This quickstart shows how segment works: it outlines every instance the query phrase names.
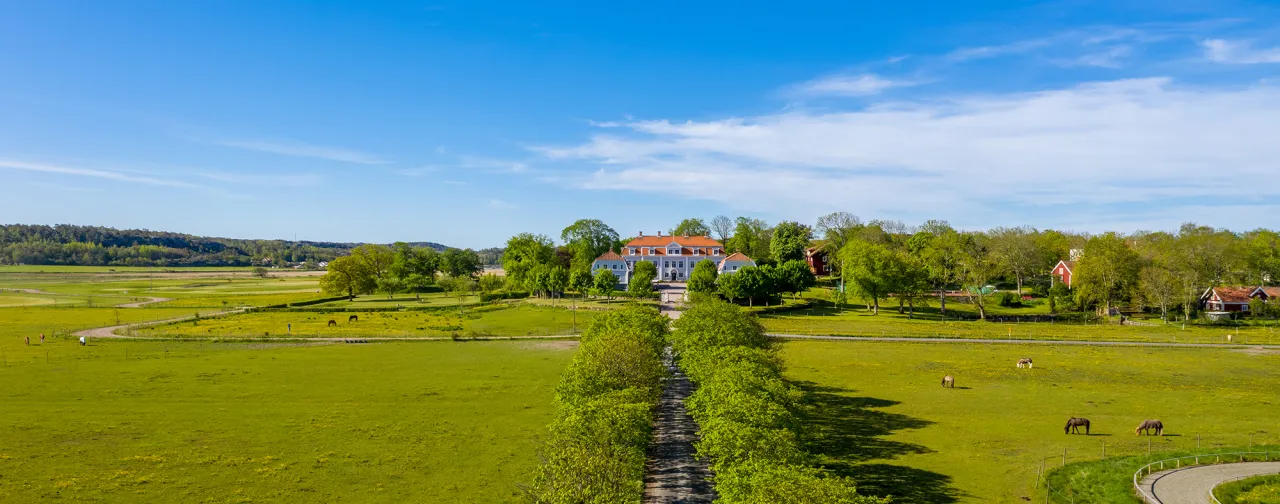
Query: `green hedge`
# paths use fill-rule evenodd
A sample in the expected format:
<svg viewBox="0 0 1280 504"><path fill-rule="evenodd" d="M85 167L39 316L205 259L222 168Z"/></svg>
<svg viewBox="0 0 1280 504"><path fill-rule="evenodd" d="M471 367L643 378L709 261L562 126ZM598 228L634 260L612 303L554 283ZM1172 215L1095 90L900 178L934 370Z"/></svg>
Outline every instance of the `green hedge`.
<svg viewBox="0 0 1280 504"><path fill-rule="evenodd" d="M557 417L550 426L548 439L540 450L543 460L524 492L528 502L556 504L583 503L608 504L641 502L646 453L651 434L654 408L660 396L666 371L660 359L668 331L668 321L653 308L634 307L606 313L596 318L582 336L579 349L556 389Z"/></svg>
<svg viewBox="0 0 1280 504"><path fill-rule="evenodd" d="M737 306L720 300L706 299L694 303L676 322L670 341L680 357L680 366L698 387L686 402L691 415L699 425L701 438L696 445L698 456L710 459L720 504L792 503L816 503L857 504L887 502L887 500L858 495L852 479L828 474L812 465L813 457L804 450L799 439L800 424L798 414L802 393L782 379L782 363L772 343L757 320Z"/></svg>
<svg viewBox="0 0 1280 504"><path fill-rule="evenodd" d="M485 303L501 300L510 299L521 299L528 298L530 294L526 291L499 291L497 292L482 293L479 298L480 302Z"/></svg>

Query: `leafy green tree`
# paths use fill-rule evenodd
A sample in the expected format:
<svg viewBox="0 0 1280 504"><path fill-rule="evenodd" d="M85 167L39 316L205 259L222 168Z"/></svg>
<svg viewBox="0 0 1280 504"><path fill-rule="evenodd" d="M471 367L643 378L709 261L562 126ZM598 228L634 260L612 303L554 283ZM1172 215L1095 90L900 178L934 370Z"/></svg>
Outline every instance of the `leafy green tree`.
<svg viewBox="0 0 1280 504"><path fill-rule="evenodd" d="M958 277L961 286L971 303L978 309L980 319L985 320L986 311L991 295L995 294L994 289L988 287L1000 274L1000 263L990 252L988 244L984 242L985 236L979 233L962 235L959 244Z"/></svg>
<svg viewBox="0 0 1280 504"><path fill-rule="evenodd" d="M547 276L547 289L555 296L560 298L569 285L569 270L563 267L558 265L549 269Z"/></svg>
<svg viewBox="0 0 1280 504"><path fill-rule="evenodd" d="M893 289L894 258L892 252L883 245L857 240L847 244L841 253L841 258L845 263L845 271L846 287L850 292L867 300L873 314L878 314L880 300L886 297Z"/></svg>
<svg viewBox="0 0 1280 504"><path fill-rule="evenodd" d="M730 277L737 277L732 282L741 293L742 297L748 300L749 306L753 306L756 299L767 299L772 296L775 291L774 267L766 266L746 266L728 275L724 275L719 278L723 279Z"/></svg>
<svg viewBox="0 0 1280 504"><path fill-rule="evenodd" d="M917 303L925 303L929 295L930 285L929 271L923 259L904 250L894 250L893 257L892 288L899 302L898 310L900 314L904 312L904 304L909 319L914 317L914 309Z"/></svg>
<svg viewBox="0 0 1280 504"><path fill-rule="evenodd" d="M383 245L365 244L352 249L350 256L361 262L364 266L368 274L372 276L375 283L387 276L390 268L395 259L395 253L391 248Z"/></svg>
<svg viewBox="0 0 1280 504"><path fill-rule="evenodd" d="M618 278L611 270L605 269L600 269L595 272L593 282L593 286L597 294L610 299L615 291L618 283Z"/></svg>
<svg viewBox="0 0 1280 504"><path fill-rule="evenodd" d="M1078 263L1073 281L1073 287L1077 292L1077 298L1087 302L1096 302L1103 313L1109 315L1114 304L1129 295L1138 282L1141 265L1139 256L1125 243L1124 239L1114 233L1107 233L1091 238L1085 245L1082 256Z"/></svg>
<svg viewBox="0 0 1280 504"><path fill-rule="evenodd" d="M387 295L388 299L393 299L394 294L402 291L405 287L404 283L399 278L388 275L382 278L377 280L377 291L381 292Z"/></svg>
<svg viewBox="0 0 1280 504"><path fill-rule="evenodd" d="M460 277L462 276L471 277L483 270L478 254L474 250L468 249L461 249L451 248L440 254L440 271L451 277Z"/></svg>
<svg viewBox="0 0 1280 504"><path fill-rule="evenodd" d="M1245 274L1246 282L1262 285L1273 284L1280 281L1280 233L1265 229L1260 229L1244 234L1242 246L1244 252Z"/></svg>
<svg viewBox="0 0 1280 504"><path fill-rule="evenodd" d="M551 239L544 235L537 235L530 233L521 233L514 236L507 241L505 250L502 259L503 268L506 275L513 283L527 286L527 276L538 266L550 264L554 257L555 250Z"/></svg>
<svg viewBox="0 0 1280 504"><path fill-rule="evenodd" d="M1141 297L1147 305L1160 308L1162 321L1168 322L1169 309L1177 304L1181 287L1181 282L1176 272L1162 263L1153 262L1141 267L1138 279L1138 287Z"/></svg>
<svg viewBox="0 0 1280 504"><path fill-rule="evenodd" d="M253 276L260 278L268 278L268 270L265 268L260 266L253 268L252 272Z"/></svg>
<svg viewBox="0 0 1280 504"><path fill-rule="evenodd" d="M392 245L395 254L388 271L389 275L399 280L404 290L420 292L433 283L439 269L439 254L431 247L416 248L402 242L398 242Z"/></svg>
<svg viewBox="0 0 1280 504"><path fill-rule="evenodd" d="M446 277L440 281L440 285L444 288L457 299L460 313L462 311L463 305L468 297L477 289L477 282L469 275L464 276Z"/></svg>
<svg viewBox="0 0 1280 504"><path fill-rule="evenodd" d="M655 264L648 261L638 261L633 268L632 274L628 284L628 292L641 295L651 293L653 290L652 283L657 277L658 272Z"/></svg>
<svg viewBox="0 0 1280 504"><path fill-rule="evenodd" d="M770 242L770 258L781 264L788 261L798 260L803 261L805 257L805 251L813 237L812 230L807 226L793 221L783 221L774 227Z"/></svg>
<svg viewBox="0 0 1280 504"><path fill-rule="evenodd" d="M716 290L716 283L718 275L718 271L715 263L708 259L704 259L695 264L694 268L690 276L687 287L690 292L703 293L714 293Z"/></svg>
<svg viewBox="0 0 1280 504"><path fill-rule="evenodd" d="M799 294L816 285L816 278L809 266L804 260L792 260L783 263L776 269L777 283L777 287L780 292L790 293L797 298Z"/></svg>
<svg viewBox="0 0 1280 504"><path fill-rule="evenodd" d="M331 295L346 295L351 300L357 295L373 292L377 286L376 280L368 271L366 265L358 259L350 256L346 256L333 259L328 264L326 274L321 277L320 284L323 291Z"/></svg>
<svg viewBox="0 0 1280 504"><path fill-rule="evenodd" d="M848 212L836 212L819 217L813 231L824 241L824 249L832 257L837 256L847 243L857 238L857 233L864 225L858 217ZM839 272L839 264L832 264L833 269Z"/></svg>
<svg viewBox="0 0 1280 504"><path fill-rule="evenodd" d="M765 221L746 217L739 217L736 222L733 235L726 244L727 251L740 252L757 261L761 261L769 258L769 247L772 230Z"/></svg>
<svg viewBox="0 0 1280 504"><path fill-rule="evenodd" d="M599 220L591 219L581 219L562 230L561 239L572 252L572 267L589 269L595 259L611 249L620 250L618 246L619 236L617 232Z"/></svg>
<svg viewBox="0 0 1280 504"><path fill-rule="evenodd" d="M1005 273L1012 274L1016 282L1018 296L1022 296L1022 287L1025 279L1039 270L1042 263L1042 256L1036 246L1035 240L1038 234L1034 228L1026 227L998 227L993 229L988 233L990 240L993 257Z"/></svg>
<svg viewBox="0 0 1280 504"><path fill-rule="evenodd" d="M719 275L716 282L718 293L732 303L740 299L744 299L749 297L749 287L737 273Z"/></svg>
<svg viewBox="0 0 1280 504"><path fill-rule="evenodd" d="M594 280L589 270L575 268L571 272L569 278L569 289L584 295L591 287Z"/></svg>
<svg viewBox="0 0 1280 504"><path fill-rule="evenodd" d="M711 230L703 220L699 218L688 218L682 220L671 232L672 236L710 236Z"/></svg>
<svg viewBox="0 0 1280 504"><path fill-rule="evenodd" d="M972 240L970 236L957 233L946 221L927 221L907 242L907 250L922 261L928 273L928 278L932 288L936 290L939 300L941 314L946 315L946 290L959 283L961 270L960 261L964 251Z"/></svg>

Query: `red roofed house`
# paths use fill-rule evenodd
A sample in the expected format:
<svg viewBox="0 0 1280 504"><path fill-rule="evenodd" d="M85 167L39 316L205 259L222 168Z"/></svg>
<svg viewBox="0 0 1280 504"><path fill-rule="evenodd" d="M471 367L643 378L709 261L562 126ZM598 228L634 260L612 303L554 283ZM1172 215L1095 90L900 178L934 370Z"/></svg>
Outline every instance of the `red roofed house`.
<svg viewBox="0 0 1280 504"><path fill-rule="evenodd" d="M754 261L747 256L739 252L735 252L719 262L717 269L719 274L726 274L733 273L744 267L755 266Z"/></svg>
<svg viewBox="0 0 1280 504"><path fill-rule="evenodd" d="M1053 283L1055 278L1069 288L1072 288L1072 282L1077 261L1072 260L1070 261L1062 260L1051 271L1051 284Z"/></svg>
<svg viewBox="0 0 1280 504"><path fill-rule="evenodd" d="M810 247L805 250L805 255L806 261L815 275L827 275L831 274L831 268L828 262L828 254L822 247Z"/></svg>
<svg viewBox="0 0 1280 504"><path fill-rule="evenodd" d="M1245 312L1249 311L1250 294L1255 290L1247 287L1212 287L1205 291L1200 299L1206 311L1217 312Z"/></svg>
<svg viewBox="0 0 1280 504"><path fill-rule="evenodd" d="M696 264L703 260L710 260L722 268L727 258L722 244L708 236L665 236L660 232L656 235L647 236L642 233L623 246L621 254L610 252L602 255L593 262L592 271L605 268L613 270L623 284L627 284L636 263L643 261L654 263L658 271L658 281L686 281Z"/></svg>
<svg viewBox="0 0 1280 504"><path fill-rule="evenodd" d="M1274 300L1280 299L1280 287L1257 287L1250 293L1250 297L1262 300L1262 301L1270 303Z"/></svg>

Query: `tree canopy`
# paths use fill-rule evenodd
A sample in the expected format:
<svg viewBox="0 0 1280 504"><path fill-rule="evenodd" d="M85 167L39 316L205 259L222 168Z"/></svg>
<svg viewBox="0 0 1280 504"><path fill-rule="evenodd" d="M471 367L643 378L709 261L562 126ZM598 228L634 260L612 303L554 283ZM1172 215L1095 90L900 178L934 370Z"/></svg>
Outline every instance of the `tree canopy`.
<svg viewBox="0 0 1280 504"><path fill-rule="evenodd" d="M672 236L708 236L712 233L710 228L701 218L688 218L682 220L671 232Z"/></svg>

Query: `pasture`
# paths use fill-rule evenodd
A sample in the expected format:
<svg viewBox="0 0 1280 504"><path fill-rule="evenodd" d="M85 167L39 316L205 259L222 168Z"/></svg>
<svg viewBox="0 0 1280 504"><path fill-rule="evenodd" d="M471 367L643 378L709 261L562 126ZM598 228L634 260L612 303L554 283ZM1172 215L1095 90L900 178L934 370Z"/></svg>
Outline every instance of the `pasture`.
<svg viewBox="0 0 1280 504"><path fill-rule="evenodd" d="M211 502L510 502L537 462L535 441L551 418L553 389L575 346L565 342L452 342L349 345L327 344L296 346L102 341L83 348L68 339L46 343L46 347L67 358L1 366L0 461L0 501Z"/></svg>
<svg viewBox="0 0 1280 504"><path fill-rule="evenodd" d="M789 341L780 345L789 378L807 391L806 443L831 471L857 479L861 493L892 494L902 503L992 502L1013 503L1035 495L1034 484L1042 460L1048 469L1060 464L1065 450L1069 461L1102 458L1104 448L1108 456L1145 454L1149 440L1154 453L1196 448L1198 438L1204 449L1280 442L1275 419L1280 409L1274 386L1280 381L1280 352L1263 350L1055 346L1038 345ZM1165 437L1138 438L1132 433L1139 421L1158 417L1166 424ZM1065 435L1063 425L1072 416L1091 419L1091 435ZM1034 358L1035 369L1016 369L1015 361L1023 357ZM941 388L941 378L948 374L955 376L955 389Z"/></svg>
<svg viewBox="0 0 1280 504"><path fill-rule="evenodd" d="M260 306L302 301L322 297L318 284L319 272L305 272L289 270L271 271L269 278L260 278L241 268L166 269L74 267L2 267L0 271L0 305L53 305L114 306L159 299L170 300L159 304L176 307L223 308L242 306ZM20 296L27 299L20 303L3 301L5 296Z"/></svg>
<svg viewBox="0 0 1280 504"><path fill-rule="evenodd" d="M305 311L267 311L180 322L136 329L131 333L139 336L161 338L267 338L297 337L320 338L335 337L441 338L455 336L539 336L572 335L575 329L582 330L596 314L584 309L575 313L561 308L541 307L514 303L459 310L448 308L444 309L401 311L325 311L321 308ZM348 321L352 315L358 317L358 321ZM336 322L332 327L327 322L331 320Z"/></svg>

